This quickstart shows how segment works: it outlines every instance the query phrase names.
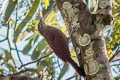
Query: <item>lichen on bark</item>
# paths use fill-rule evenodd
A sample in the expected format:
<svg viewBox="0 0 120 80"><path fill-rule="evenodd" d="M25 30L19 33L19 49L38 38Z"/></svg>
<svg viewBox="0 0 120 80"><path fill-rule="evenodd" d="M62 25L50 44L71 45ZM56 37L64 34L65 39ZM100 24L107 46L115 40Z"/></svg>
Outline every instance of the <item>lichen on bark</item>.
<svg viewBox="0 0 120 80"><path fill-rule="evenodd" d="M56 2L57 6L61 13L68 30L71 37L71 40L73 44L79 63L79 65L81 65L85 72L86 73L84 77L88 80L112 80L109 63L107 58L105 54L106 54L106 46L104 38L104 30L106 29L107 25L110 25L113 19L111 15L112 9L112 5L111 1L113 0L99 0L98 3L99 6L97 10L96 14L91 14L87 7L85 0L56 0ZM91 68L92 67L96 69L92 69ZM90 68L91 70L89 73L89 70ZM82 43L86 43L85 45ZM65 5L67 4L68 6ZM90 45L93 44L92 46ZM87 54L87 58L86 56Z"/></svg>

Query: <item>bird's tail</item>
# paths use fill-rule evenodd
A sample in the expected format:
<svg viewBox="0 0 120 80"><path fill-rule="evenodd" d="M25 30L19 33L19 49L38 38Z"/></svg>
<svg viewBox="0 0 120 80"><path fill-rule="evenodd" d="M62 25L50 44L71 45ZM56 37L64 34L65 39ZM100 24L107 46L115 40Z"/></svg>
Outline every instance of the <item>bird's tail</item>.
<svg viewBox="0 0 120 80"><path fill-rule="evenodd" d="M78 66L76 62L75 63L71 57L68 62L72 65L73 68L77 71L80 76L84 76L84 72L83 68Z"/></svg>

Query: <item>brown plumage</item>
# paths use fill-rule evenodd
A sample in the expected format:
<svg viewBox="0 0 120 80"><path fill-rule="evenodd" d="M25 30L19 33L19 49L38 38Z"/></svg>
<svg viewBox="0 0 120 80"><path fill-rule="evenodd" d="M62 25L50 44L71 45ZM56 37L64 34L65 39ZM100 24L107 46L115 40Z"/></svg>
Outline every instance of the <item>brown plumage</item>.
<svg viewBox="0 0 120 80"><path fill-rule="evenodd" d="M40 21L38 25L38 29L41 35L44 37L51 48L55 53L56 55L57 56L64 61L70 63L79 74L79 75L83 75L82 71L81 73L81 68L75 63L71 57L68 45L68 40L66 36L59 30L55 28L45 24L43 21L42 15L40 13Z"/></svg>

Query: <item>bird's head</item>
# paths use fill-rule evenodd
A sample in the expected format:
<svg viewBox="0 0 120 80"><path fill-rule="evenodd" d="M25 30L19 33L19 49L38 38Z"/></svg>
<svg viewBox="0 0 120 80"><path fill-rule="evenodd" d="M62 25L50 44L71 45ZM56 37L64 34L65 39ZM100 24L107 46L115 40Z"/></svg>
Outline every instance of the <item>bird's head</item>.
<svg viewBox="0 0 120 80"><path fill-rule="evenodd" d="M43 34L46 30L46 26L48 26L44 23L42 11L40 11L40 20L38 25L38 29L41 34Z"/></svg>

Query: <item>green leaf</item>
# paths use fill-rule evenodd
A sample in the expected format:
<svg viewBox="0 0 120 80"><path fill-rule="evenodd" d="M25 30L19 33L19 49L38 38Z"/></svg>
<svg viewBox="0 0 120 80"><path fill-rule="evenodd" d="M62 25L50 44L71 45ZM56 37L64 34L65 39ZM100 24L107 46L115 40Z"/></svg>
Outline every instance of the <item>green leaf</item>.
<svg viewBox="0 0 120 80"><path fill-rule="evenodd" d="M58 24L56 17L56 12L55 11L51 11L45 19L45 23L51 26L52 26L56 27Z"/></svg>
<svg viewBox="0 0 120 80"><path fill-rule="evenodd" d="M6 10L5 13L4 21L7 22L10 17L12 13L13 12L18 0L15 1L9 0L9 2Z"/></svg>
<svg viewBox="0 0 120 80"><path fill-rule="evenodd" d="M46 50L44 52L40 52L45 49L46 49L47 46L47 44L45 40L46 39L42 39L34 50L32 56L32 60L34 60L38 58L40 54L45 54L46 52Z"/></svg>
<svg viewBox="0 0 120 80"><path fill-rule="evenodd" d="M34 40L30 40L28 44L26 46L23 51L23 55L24 53L25 55L28 54L28 53L32 46L32 41Z"/></svg>
<svg viewBox="0 0 120 80"><path fill-rule="evenodd" d="M64 65L61 71L57 80L61 80L61 79L65 74L67 71L69 67L69 65L65 63L64 64Z"/></svg>
<svg viewBox="0 0 120 80"><path fill-rule="evenodd" d="M48 8L49 4L49 0L43 0L45 6L44 7L46 10Z"/></svg>
<svg viewBox="0 0 120 80"><path fill-rule="evenodd" d="M117 74L118 72L114 69L116 68L111 69Z"/></svg>
<svg viewBox="0 0 120 80"><path fill-rule="evenodd" d="M37 66L38 70L42 71L45 67L46 66L44 66L40 64L40 65Z"/></svg>
<svg viewBox="0 0 120 80"><path fill-rule="evenodd" d="M106 43L111 43L112 39L110 36L107 36L105 39Z"/></svg>
<svg viewBox="0 0 120 80"><path fill-rule="evenodd" d="M120 13L120 9L119 5L115 2L113 2L113 7L112 14L115 15L117 14L115 13ZM120 2L120 1L119 0L119 2Z"/></svg>
<svg viewBox="0 0 120 80"><path fill-rule="evenodd" d="M11 58L11 54L6 50L5 51L5 59L7 63Z"/></svg>
<svg viewBox="0 0 120 80"><path fill-rule="evenodd" d="M36 48L33 52L31 58L33 60L37 59L40 55L41 51Z"/></svg>
<svg viewBox="0 0 120 80"><path fill-rule="evenodd" d="M0 60L3 59L2 55L0 53Z"/></svg>
<svg viewBox="0 0 120 80"><path fill-rule="evenodd" d="M54 77L55 75L55 70L54 63L52 57L47 57L42 60L43 61L38 62L37 66L38 70L43 71L41 70L47 69L45 70L49 73L46 75L48 80L48 77L52 77L50 76ZM50 80L52 80L51 78Z"/></svg>
<svg viewBox="0 0 120 80"><path fill-rule="evenodd" d="M10 71L15 72L16 72L16 68L11 64L6 64L7 67Z"/></svg>
<svg viewBox="0 0 120 80"><path fill-rule="evenodd" d="M117 80L120 80L120 76L118 76L113 79Z"/></svg>
<svg viewBox="0 0 120 80"><path fill-rule="evenodd" d="M78 75L77 77L76 75L75 80L79 80Z"/></svg>
<svg viewBox="0 0 120 80"><path fill-rule="evenodd" d="M115 50L119 45L118 43L115 43L114 48L111 50Z"/></svg>
<svg viewBox="0 0 120 80"><path fill-rule="evenodd" d="M39 38L39 35L37 35L34 40L34 41L33 45Z"/></svg>
<svg viewBox="0 0 120 80"><path fill-rule="evenodd" d="M120 26L120 20L117 20L115 24L115 26Z"/></svg>
<svg viewBox="0 0 120 80"><path fill-rule="evenodd" d="M50 13L48 12L51 12L53 8L54 7L55 8L57 8L53 6L56 6L53 4L57 4L54 2L56 1L50 0L50 7L49 5L47 9L43 8L43 15L46 16Z"/></svg>
<svg viewBox="0 0 120 80"><path fill-rule="evenodd" d="M32 39L33 40L33 44L35 44L35 42L39 39L39 35L34 34L29 37L24 40L26 41L27 40L31 40Z"/></svg>
<svg viewBox="0 0 120 80"><path fill-rule="evenodd" d="M45 39L43 39L39 42L38 47L38 49L41 50L45 49L46 46L47 48L47 43Z"/></svg>
<svg viewBox="0 0 120 80"><path fill-rule="evenodd" d="M35 1L32 8L31 7L29 14L28 12L28 16L26 16L24 20L20 23L15 32L15 40L14 38L15 42L16 42L19 36L19 35L24 27L31 19L37 10L39 6L40 0L35 0Z"/></svg>

